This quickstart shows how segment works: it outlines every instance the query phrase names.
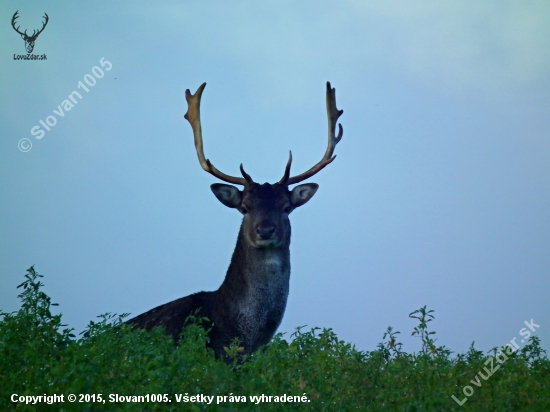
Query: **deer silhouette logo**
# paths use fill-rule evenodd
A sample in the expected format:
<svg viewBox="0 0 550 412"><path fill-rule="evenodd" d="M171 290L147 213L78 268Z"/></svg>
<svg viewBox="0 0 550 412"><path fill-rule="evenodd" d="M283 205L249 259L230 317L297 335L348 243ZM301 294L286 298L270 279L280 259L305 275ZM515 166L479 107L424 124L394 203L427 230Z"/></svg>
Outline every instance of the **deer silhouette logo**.
<svg viewBox="0 0 550 412"><path fill-rule="evenodd" d="M33 52L34 47L36 39L46 26L49 20L48 14L44 13L45 22L40 30L34 30L31 36L27 35L27 29L25 32L21 32L19 29L20 26L15 27L16 21L18 17L18 11L16 11L13 16L11 22L14 29L17 33L21 35L22 39L25 41L25 45L26 49L29 54Z"/></svg>

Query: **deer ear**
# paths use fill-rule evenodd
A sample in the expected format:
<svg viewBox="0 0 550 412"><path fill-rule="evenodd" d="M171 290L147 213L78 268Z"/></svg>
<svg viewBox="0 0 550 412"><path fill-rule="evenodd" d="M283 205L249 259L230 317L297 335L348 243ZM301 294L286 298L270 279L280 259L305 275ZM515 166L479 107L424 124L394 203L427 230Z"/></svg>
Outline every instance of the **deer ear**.
<svg viewBox="0 0 550 412"><path fill-rule="evenodd" d="M294 207L298 207L304 204L310 200L318 189L319 185L314 183L307 183L294 187L291 192L291 201Z"/></svg>
<svg viewBox="0 0 550 412"><path fill-rule="evenodd" d="M241 204L242 200L242 191L233 186L225 184L212 184L211 189L214 194L221 203L228 207L233 208L239 208Z"/></svg>

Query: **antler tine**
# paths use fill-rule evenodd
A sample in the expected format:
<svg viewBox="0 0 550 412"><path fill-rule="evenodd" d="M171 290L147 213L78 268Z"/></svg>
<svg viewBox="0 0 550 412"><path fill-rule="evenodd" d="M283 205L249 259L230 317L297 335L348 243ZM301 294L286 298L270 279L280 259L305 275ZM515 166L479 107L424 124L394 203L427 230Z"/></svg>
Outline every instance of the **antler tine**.
<svg viewBox="0 0 550 412"><path fill-rule="evenodd" d="M244 169L242 163L240 165L240 169L241 173L245 179L248 184L254 183L253 180L250 175L247 174Z"/></svg>
<svg viewBox="0 0 550 412"><path fill-rule="evenodd" d="M291 165L292 161L292 153L293 152L289 151L289 158L286 165L284 175L278 183L287 185L287 182L289 178Z"/></svg>
<svg viewBox="0 0 550 412"><path fill-rule="evenodd" d="M245 186L253 181L244 171L241 166L244 178L227 175L215 168L208 159L205 159L203 148L202 132L200 118L200 102L203 91L207 83L203 83L197 90L195 94L191 94L189 89L185 90L185 95L188 105L188 111L183 117L188 120L192 128L194 136L194 142L196 149L199 162L201 166L205 171L226 182Z"/></svg>
<svg viewBox="0 0 550 412"><path fill-rule="evenodd" d="M336 103L335 88L332 88L330 82L327 82L326 97L326 103L328 122L328 143L326 151L322 159L315 165L307 171L299 175L291 177L286 180L286 184L289 185L295 184L307 179L317 173L333 161L336 157L333 153L336 146L342 138L343 134L343 129L341 124L338 124L339 130L338 135L335 134L338 118L343 114L343 110L337 110ZM286 168L290 169L290 158Z"/></svg>

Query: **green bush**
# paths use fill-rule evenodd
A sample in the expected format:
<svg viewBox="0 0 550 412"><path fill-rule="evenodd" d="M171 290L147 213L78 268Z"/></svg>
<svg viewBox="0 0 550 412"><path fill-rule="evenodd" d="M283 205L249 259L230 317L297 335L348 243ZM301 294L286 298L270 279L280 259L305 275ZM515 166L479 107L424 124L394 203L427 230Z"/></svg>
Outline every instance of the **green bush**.
<svg viewBox="0 0 550 412"><path fill-rule="evenodd" d="M78 339L61 322L61 315L52 315L50 298L41 289L40 277L31 266L27 271L22 287L20 311L12 313L0 312L0 410L54 410L58 411L117 410L141 411L260 410L370 411L381 410L422 411L519 411L550 411L550 363L536 335L521 350L504 355L496 347L489 356L471 346L468 352L452 357L449 348L435 346L434 333L428 327L434 316L425 306L409 315L420 323L412 333L423 341L420 353L405 353L397 339L398 332L389 327L375 351L359 352L354 346L338 339L332 330L315 328L306 332L299 327L288 342L278 333L269 345L249 356L241 357L238 341L226 349L235 361L229 365L215 358L212 351L205 347L209 333L200 326L203 320L199 317L182 332L182 338L177 348L160 328L149 332L133 330L123 323L124 316L102 315L99 322L91 322ZM48 404L54 394L63 395L63 402ZM137 397L112 403L114 395ZM467 398L462 391L466 385L474 392ZM491 361L497 370L489 377ZM68 401L69 394L76 394L76 402ZM467 399L460 407L453 395L461 402ZM197 400L184 397L201 396Z"/></svg>

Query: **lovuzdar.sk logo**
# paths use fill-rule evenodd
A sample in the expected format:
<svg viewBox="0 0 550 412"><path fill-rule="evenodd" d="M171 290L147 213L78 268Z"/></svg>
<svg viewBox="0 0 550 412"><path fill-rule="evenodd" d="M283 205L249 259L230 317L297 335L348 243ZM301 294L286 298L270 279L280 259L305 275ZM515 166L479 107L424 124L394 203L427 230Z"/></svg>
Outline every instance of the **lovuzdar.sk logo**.
<svg viewBox="0 0 550 412"><path fill-rule="evenodd" d="M42 28L38 30L33 30L32 35L28 35L26 29L24 32L20 31L20 27L19 24L16 28L16 21L19 16L17 10L13 16L11 22L13 29L19 34L20 34L25 43L25 47L28 55L18 55L14 54L14 60L46 60L47 58L46 54L38 55L32 54L35 45L35 41L42 32L46 26L49 20L48 16L45 12L43 17L45 20L43 23Z"/></svg>

